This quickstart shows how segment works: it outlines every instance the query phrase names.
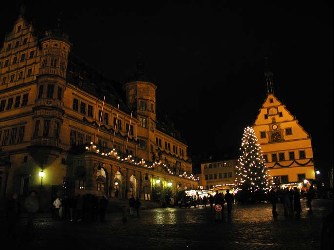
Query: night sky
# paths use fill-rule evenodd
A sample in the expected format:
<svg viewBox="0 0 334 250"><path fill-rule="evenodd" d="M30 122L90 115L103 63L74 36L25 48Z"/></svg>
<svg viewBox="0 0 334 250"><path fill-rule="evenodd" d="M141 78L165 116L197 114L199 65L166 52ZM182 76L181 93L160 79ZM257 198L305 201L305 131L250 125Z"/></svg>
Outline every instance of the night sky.
<svg viewBox="0 0 334 250"><path fill-rule="evenodd" d="M333 10L331 1L290 1L285 3L280 1L119 1L76 1L69 7L69 1L47 0L26 1L26 16L41 31L55 26L57 17L61 16L63 28L70 37L75 54L104 73L108 78L123 83L135 72L136 62L139 57L144 62L146 75L157 85L157 111L166 114L180 132L189 146L189 153L195 163L207 159L211 155L216 160L238 158L243 128L253 125L266 95L266 88L264 79L265 57L269 57L269 64L274 76L275 95L299 121L300 125L311 135L316 167L326 170L333 166ZM14 22L18 17L20 1L8 1L0 8L0 40L3 41L4 34L10 31Z"/></svg>

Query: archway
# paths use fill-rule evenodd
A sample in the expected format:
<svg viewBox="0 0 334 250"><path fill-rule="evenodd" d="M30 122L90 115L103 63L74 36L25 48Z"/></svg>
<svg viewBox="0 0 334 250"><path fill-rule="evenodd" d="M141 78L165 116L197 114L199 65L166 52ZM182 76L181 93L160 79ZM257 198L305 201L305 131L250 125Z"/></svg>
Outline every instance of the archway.
<svg viewBox="0 0 334 250"><path fill-rule="evenodd" d="M122 198L120 194L122 194L122 176L120 172L118 170L115 174L115 177L113 183L113 196L116 198L120 197L121 198Z"/></svg>

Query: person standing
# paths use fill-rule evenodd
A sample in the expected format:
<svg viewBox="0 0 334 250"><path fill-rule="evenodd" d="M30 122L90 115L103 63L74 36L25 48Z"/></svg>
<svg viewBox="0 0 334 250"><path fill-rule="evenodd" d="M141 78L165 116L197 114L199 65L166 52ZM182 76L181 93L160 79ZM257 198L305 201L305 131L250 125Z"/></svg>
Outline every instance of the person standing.
<svg viewBox="0 0 334 250"><path fill-rule="evenodd" d="M311 185L309 189L306 194L306 198L307 198L306 204L308 209L308 213L312 213L313 212L312 207L312 201L314 197L314 189L312 185Z"/></svg>
<svg viewBox="0 0 334 250"><path fill-rule="evenodd" d="M18 197L17 193L13 193L13 195L7 200L5 205L6 213L7 236L7 238L15 240L17 232L16 233L16 228L18 224L20 219L21 207Z"/></svg>
<svg viewBox="0 0 334 250"><path fill-rule="evenodd" d="M104 195L100 198L99 203L99 214L100 220L101 222L105 222L107 220L105 219L108 206L109 201L106 195Z"/></svg>
<svg viewBox="0 0 334 250"><path fill-rule="evenodd" d="M129 212L131 216L134 214L135 203L135 199L133 195L132 194L129 200Z"/></svg>
<svg viewBox="0 0 334 250"><path fill-rule="evenodd" d="M140 213L139 212L141 206L141 202L139 198L140 197L136 197L134 206L135 208L137 217L140 217Z"/></svg>
<svg viewBox="0 0 334 250"><path fill-rule="evenodd" d="M62 205L62 203L59 197L58 197L54 200L53 204L54 212L54 217L55 219L59 219L61 218L60 213L60 209Z"/></svg>
<svg viewBox="0 0 334 250"><path fill-rule="evenodd" d="M271 203L272 207L272 215L274 219L276 219L278 215L276 208L276 207L278 200L278 196L277 192L273 187L269 192L269 202Z"/></svg>
<svg viewBox="0 0 334 250"><path fill-rule="evenodd" d="M232 194L229 191L231 190L227 189L226 192L225 196L225 200L227 204L227 209L228 215L230 215L232 210L232 206L234 202L234 198Z"/></svg>
<svg viewBox="0 0 334 250"><path fill-rule="evenodd" d="M37 192L33 190L32 190L25 200L24 203L25 208L28 214L27 228L29 229L33 229L33 225L35 216L39 208L39 201L37 197Z"/></svg>
<svg viewBox="0 0 334 250"><path fill-rule="evenodd" d="M301 211L302 211L300 198L301 198L300 192L299 191L297 187L294 187L293 192L293 196L294 212L297 217L300 217Z"/></svg>

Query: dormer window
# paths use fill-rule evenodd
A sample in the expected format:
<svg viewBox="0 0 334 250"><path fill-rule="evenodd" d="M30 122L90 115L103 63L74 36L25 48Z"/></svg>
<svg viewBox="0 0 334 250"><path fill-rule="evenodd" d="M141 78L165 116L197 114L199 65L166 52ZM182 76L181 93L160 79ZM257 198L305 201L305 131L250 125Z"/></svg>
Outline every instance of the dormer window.
<svg viewBox="0 0 334 250"><path fill-rule="evenodd" d="M269 101L271 103L273 103L273 98L270 98Z"/></svg>

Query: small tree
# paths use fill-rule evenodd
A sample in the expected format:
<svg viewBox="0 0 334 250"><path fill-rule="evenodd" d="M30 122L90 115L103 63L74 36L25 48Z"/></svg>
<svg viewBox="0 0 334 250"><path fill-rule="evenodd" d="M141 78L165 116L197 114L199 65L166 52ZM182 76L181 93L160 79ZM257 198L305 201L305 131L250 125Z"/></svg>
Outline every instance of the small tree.
<svg viewBox="0 0 334 250"><path fill-rule="evenodd" d="M256 195L262 194L266 194L270 187L269 180L268 171L263 157L261 148L259 144L258 145L258 140L252 127L246 127L244 130L241 146L240 148L241 154L238 160L235 183L238 192L240 189L242 192L238 194L240 198L246 194L251 197L244 197L242 198L253 199L251 200L257 199Z"/></svg>

